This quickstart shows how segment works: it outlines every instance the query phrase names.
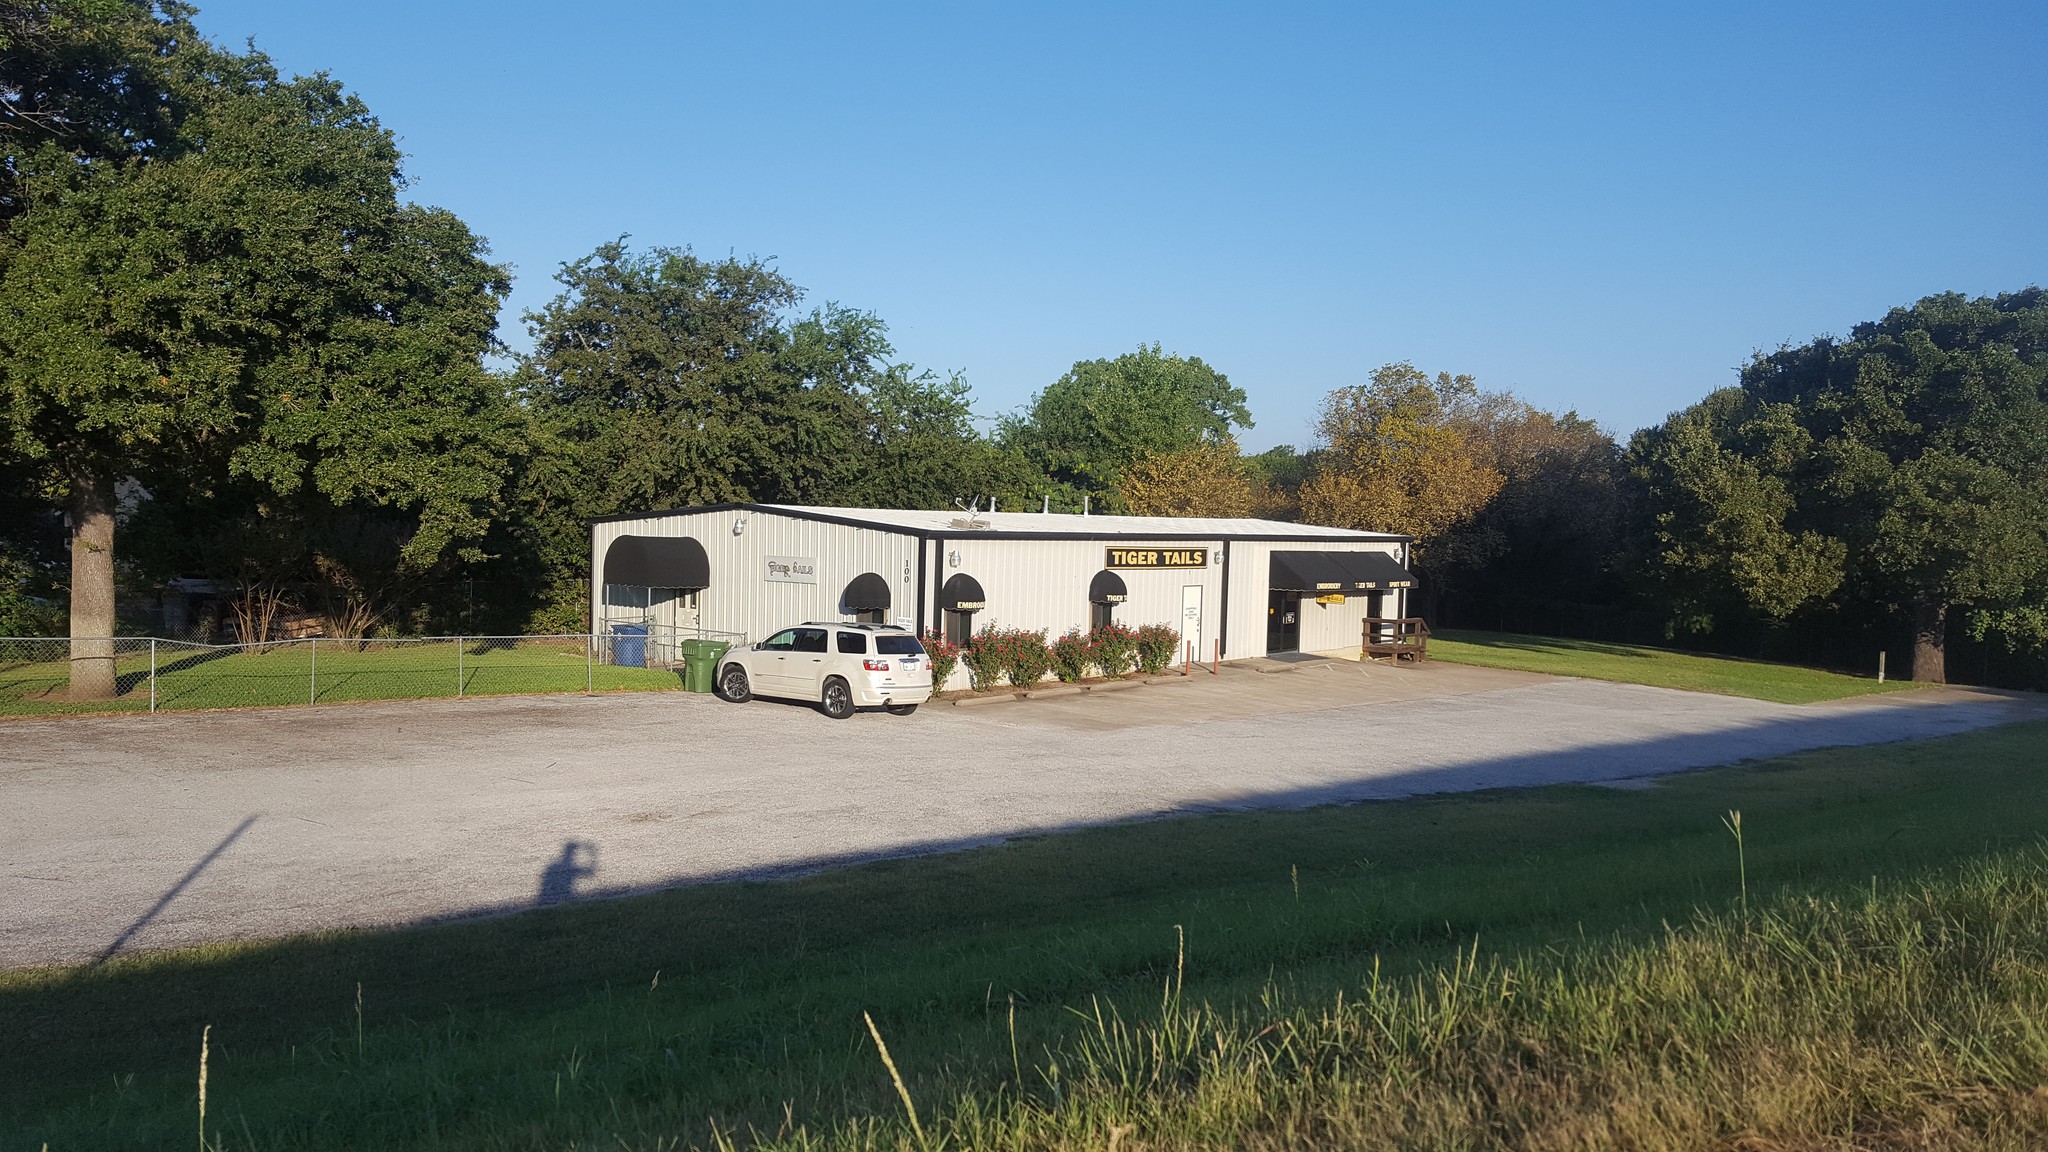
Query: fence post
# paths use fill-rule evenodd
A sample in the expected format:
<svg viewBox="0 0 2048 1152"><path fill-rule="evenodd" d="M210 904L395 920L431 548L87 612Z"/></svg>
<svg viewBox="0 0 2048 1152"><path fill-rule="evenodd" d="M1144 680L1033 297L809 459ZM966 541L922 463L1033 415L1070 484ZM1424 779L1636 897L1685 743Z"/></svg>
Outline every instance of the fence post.
<svg viewBox="0 0 2048 1152"><path fill-rule="evenodd" d="M456 640L457 646L457 693L459 699L464 695L463 673L463 650L464 646L462 638L458 636Z"/></svg>
<svg viewBox="0 0 2048 1152"><path fill-rule="evenodd" d="M586 695L593 694L594 682L594 655L596 639L594 633L586 636Z"/></svg>
<svg viewBox="0 0 2048 1152"><path fill-rule="evenodd" d="M157 639L152 637L150 643L150 712L153 716L157 710Z"/></svg>
<svg viewBox="0 0 2048 1152"><path fill-rule="evenodd" d="M317 699L317 636L310 637L309 684L309 705L314 704Z"/></svg>

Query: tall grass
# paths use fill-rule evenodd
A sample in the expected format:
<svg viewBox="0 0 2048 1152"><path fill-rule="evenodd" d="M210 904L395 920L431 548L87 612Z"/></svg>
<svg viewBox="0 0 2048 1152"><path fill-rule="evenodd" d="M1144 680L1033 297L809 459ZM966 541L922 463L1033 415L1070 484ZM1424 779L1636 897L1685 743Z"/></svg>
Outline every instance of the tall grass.
<svg viewBox="0 0 2048 1152"><path fill-rule="evenodd" d="M1857 901L1788 894L1751 916L1705 910L1649 943L1616 942L1558 953L1497 956L1476 942L1452 948L1440 964L1398 980L1370 968L1352 989L1315 1003L1293 1004L1277 982L1256 1007L1227 1010L1187 999L1176 981L1141 1019L1098 997L1074 1013L1078 1025L1015 1083L959 1088L944 1111L912 1134L885 1117L859 1117L829 1129L767 1136L758 1146L777 1149L937 1147L1045 1149L1134 1145L1149 1149L1335 1147L1365 1149L2042 1148L2048 1137L2048 855L2035 851L1992 858L1917 883L1874 887Z"/></svg>

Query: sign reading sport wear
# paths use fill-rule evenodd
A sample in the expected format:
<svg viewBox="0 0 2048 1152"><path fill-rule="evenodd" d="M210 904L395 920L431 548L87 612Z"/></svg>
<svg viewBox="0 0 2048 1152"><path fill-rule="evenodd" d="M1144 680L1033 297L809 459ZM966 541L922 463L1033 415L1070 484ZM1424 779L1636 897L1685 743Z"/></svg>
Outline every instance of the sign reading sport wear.
<svg viewBox="0 0 2048 1152"><path fill-rule="evenodd" d="M809 584L817 584L815 557L778 556L766 556L764 577L767 581Z"/></svg>
<svg viewBox="0 0 2048 1152"><path fill-rule="evenodd" d="M1209 548L1123 548L1111 547L1106 550L1105 567L1128 569L1174 569L1207 567L1209 563Z"/></svg>

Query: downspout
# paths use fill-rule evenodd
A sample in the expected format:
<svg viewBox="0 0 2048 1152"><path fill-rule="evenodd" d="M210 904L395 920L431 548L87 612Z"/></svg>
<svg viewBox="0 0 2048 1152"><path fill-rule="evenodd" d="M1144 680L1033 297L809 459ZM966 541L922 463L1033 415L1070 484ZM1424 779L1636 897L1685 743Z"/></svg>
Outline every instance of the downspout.
<svg viewBox="0 0 2048 1152"><path fill-rule="evenodd" d="M933 538L934 553L932 559L933 582L931 591L932 627L943 631L944 625L943 614L938 607L937 600L943 593L943 569L947 540L943 535Z"/></svg>
<svg viewBox="0 0 2048 1152"><path fill-rule="evenodd" d="M1226 539L1222 541L1221 564L1221 601L1218 628L1218 642L1222 653L1228 653L1228 623L1230 600L1230 541Z"/></svg>
<svg viewBox="0 0 2048 1152"><path fill-rule="evenodd" d="M928 540L920 535L918 542L917 576L916 591L916 634L921 638L926 632L927 588L926 552Z"/></svg>

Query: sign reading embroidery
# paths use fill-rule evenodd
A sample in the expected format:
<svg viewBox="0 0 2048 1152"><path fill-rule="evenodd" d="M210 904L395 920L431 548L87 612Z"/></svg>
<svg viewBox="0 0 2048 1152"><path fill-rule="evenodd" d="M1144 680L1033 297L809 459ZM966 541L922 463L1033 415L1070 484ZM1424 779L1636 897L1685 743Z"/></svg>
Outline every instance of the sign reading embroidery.
<svg viewBox="0 0 2048 1152"><path fill-rule="evenodd" d="M770 582L784 582L810 584L817 584L815 557L776 556L765 556L765 579Z"/></svg>
<svg viewBox="0 0 2048 1152"><path fill-rule="evenodd" d="M1210 551L1206 548L1134 548L1112 547L1106 550L1105 566L1114 569L1183 569L1208 567Z"/></svg>

